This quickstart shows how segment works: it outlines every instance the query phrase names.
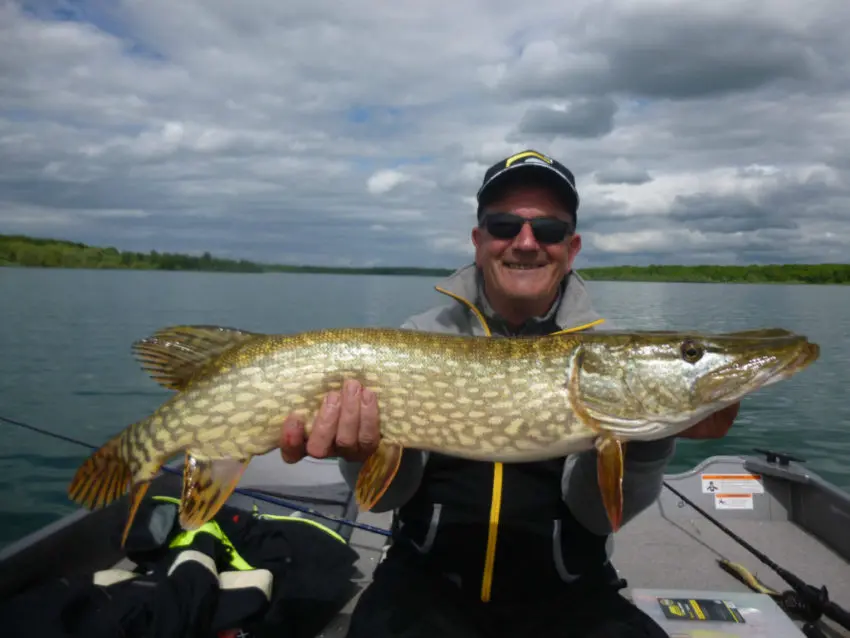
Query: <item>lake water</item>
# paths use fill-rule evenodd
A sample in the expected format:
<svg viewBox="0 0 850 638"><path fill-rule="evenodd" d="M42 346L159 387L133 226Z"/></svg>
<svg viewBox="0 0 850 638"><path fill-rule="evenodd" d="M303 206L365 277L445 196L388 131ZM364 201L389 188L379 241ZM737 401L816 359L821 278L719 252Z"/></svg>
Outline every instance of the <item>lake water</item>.
<svg viewBox="0 0 850 638"><path fill-rule="evenodd" d="M432 289L436 279L414 277L270 274L258 275L158 272L0 269L0 415L98 444L151 411L168 395L141 370L129 352L131 342L171 323L217 324L261 331L288 332L324 327L367 325L398 326L406 317L447 299ZM696 328L715 331L777 326L805 333L822 345L822 359L802 375L746 398L737 424L723 441L681 442L670 471L685 470L709 454L748 453L754 446L790 451L805 458L812 469L845 489L850 489L850 403L846 395L850 369L850 287L594 282L588 283L598 309L620 328L651 329ZM88 453L84 449L0 422L4 442L0 456L0 547L73 510L64 492L75 469Z"/></svg>

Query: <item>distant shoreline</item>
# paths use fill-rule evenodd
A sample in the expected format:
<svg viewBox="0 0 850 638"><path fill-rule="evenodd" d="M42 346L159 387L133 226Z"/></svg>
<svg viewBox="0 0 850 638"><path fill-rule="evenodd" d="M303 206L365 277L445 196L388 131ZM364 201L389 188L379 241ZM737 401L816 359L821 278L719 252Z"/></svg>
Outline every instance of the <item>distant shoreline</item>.
<svg viewBox="0 0 850 638"><path fill-rule="evenodd" d="M278 273L417 276L440 277L453 273L452 268L400 267L346 267L268 264L250 261L218 258L207 252L200 257L174 253L120 251L112 247L100 247L56 239L0 234L0 267L187 271L233 273ZM720 265L671 265L623 266L577 269L581 276L592 281L676 282L681 283L822 284L850 284L850 264L771 264L742 266Z"/></svg>

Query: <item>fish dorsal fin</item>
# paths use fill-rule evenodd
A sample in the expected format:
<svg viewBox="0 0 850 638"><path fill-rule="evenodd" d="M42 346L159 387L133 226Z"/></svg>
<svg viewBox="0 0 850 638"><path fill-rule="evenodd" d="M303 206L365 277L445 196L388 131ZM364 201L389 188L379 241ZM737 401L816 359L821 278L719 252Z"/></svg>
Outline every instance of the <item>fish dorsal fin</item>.
<svg viewBox="0 0 850 638"><path fill-rule="evenodd" d="M259 334L233 328L204 325L182 325L165 328L146 338L134 342L132 350L143 369L156 381L164 387L175 390L184 390L192 379L204 376L204 368L213 360L235 346L243 344Z"/></svg>

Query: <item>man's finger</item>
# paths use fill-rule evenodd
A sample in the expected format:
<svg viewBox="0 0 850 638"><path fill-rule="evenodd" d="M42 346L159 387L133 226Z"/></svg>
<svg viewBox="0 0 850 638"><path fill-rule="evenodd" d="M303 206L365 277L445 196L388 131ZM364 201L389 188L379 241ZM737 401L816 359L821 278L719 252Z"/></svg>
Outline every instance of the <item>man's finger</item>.
<svg viewBox="0 0 850 638"><path fill-rule="evenodd" d="M334 445L338 423L340 407L340 393L332 390L326 397L316 416L306 447L308 454L316 458L324 458L330 456Z"/></svg>
<svg viewBox="0 0 850 638"><path fill-rule="evenodd" d="M358 431L360 427L360 400L361 386L356 380L348 379L343 384L338 427L336 433L335 443L338 453L345 458L356 455L358 444Z"/></svg>
<svg viewBox="0 0 850 638"><path fill-rule="evenodd" d="M365 458L372 454L377 448L380 438L378 406L377 405L377 398L374 392L364 388L361 393L360 422L360 427L358 437L358 444L360 455Z"/></svg>
<svg viewBox="0 0 850 638"><path fill-rule="evenodd" d="M740 402L726 407L712 414L679 435L680 438L705 440L723 438L731 428L740 410Z"/></svg>
<svg viewBox="0 0 850 638"><path fill-rule="evenodd" d="M288 463L295 463L302 459L306 454L306 445L304 439L304 425L296 415L290 415L284 422L282 427L280 447L281 455L284 461Z"/></svg>
<svg viewBox="0 0 850 638"><path fill-rule="evenodd" d="M741 405L741 401L736 403L732 404L721 410L723 417L726 421L730 429L731 428L740 411Z"/></svg>

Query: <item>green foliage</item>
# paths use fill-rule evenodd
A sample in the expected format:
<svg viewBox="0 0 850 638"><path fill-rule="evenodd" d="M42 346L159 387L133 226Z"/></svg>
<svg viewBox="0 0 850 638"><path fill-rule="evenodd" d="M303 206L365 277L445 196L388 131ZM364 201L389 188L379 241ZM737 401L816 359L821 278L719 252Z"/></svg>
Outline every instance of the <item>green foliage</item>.
<svg viewBox="0 0 850 638"><path fill-rule="evenodd" d="M20 235L0 235L0 266L13 266L55 268L128 269L249 273L280 272L307 273L416 275L423 276L442 276L452 271L444 269L379 267L381 268L348 268L265 264L244 260L233 260L214 257L207 251L201 257L174 253L160 253L154 250L148 253L120 251L113 247L101 248L64 240L37 238Z"/></svg>
<svg viewBox="0 0 850 638"><path fill-rule="evenodd" d="M0 266L63 268L132 269L250 273L276 272L346 274L444 276L450 273L451 269L402 267L372 267L354 268L266 264L243 260L233 260L214 257L208 252L198 256L152 251L148 253L120 251L113 247L95 247L80 243L54 239L35 238L21 235L0 235ZM624 266L580 269L579 273L588 280L694 282L699 283L781 283L850 284L850 264L773 264L765 265L732 266L714 265L682 266L678 265Z"/></svg>
<svg viewBox="0 0 850 638"><path fill-rule="evenodd" d="M850 284L850 264L769 264L736 266L728 265L701 265L689 266L673 265L627 266L581 269L580 274L588 280L685 282L700 283L794 283L821 284Z"/></svg>

